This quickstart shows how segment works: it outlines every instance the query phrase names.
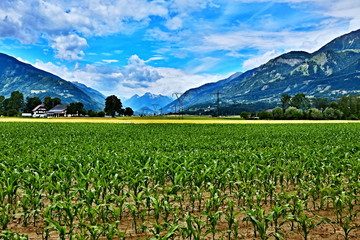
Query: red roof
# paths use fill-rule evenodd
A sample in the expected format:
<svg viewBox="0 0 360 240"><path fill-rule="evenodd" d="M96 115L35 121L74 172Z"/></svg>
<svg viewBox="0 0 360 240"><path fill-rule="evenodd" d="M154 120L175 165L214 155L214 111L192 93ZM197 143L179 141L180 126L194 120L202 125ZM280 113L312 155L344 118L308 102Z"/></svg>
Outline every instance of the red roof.
<svg viewBox="0 0 360 240"><path fill-rule="evenodd" d="M45 108L45 105L40 105L36 106L32 111L35 112L36 111L40 108Z"/></svg>

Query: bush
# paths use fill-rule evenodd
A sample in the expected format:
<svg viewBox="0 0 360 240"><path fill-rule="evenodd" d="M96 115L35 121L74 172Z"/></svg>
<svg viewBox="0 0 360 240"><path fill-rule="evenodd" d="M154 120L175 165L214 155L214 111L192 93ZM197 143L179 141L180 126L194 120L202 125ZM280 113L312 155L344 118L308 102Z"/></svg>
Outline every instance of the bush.
<svg viewBox="0 0 360 240"><path fill-rule="evenodd" d="M97 115L98 114L94 111L90 109L89 111L88 109L87 115L90 117L96 117Z"/></svg>
<svg viewBox="0 0 360 240"><path fill-rule="evenodd" d="M259 120L260 119L272 119L272 114L270 112L264 111L262 111L258 113Z"/></svg>
<svg viewBox="0 0 360 240"><path fill-rule="evenodd" d="M98 117L105 117L105 112L103 111L99 111L97 114Z"/></svg>
<svg viewBox="0 0 360 240"><path fill-rule="evenodd" d="M306 113L308 119L313 120L319 120L324 119L323 113L318 109L314 108L310 108L312 109L309 109Z"/></svg>
<svg viewBox="0 0 360 240"><path fill-rule="evenodd" d="M10 117L17 116L19 115L19 112L15 109L11 109L7 111L7 116L12 116Z"/></svg>
<svg viewBox="0 0 360 240"><path fill-rule="evenodd" d="M303 119L303 111L294 107L290 107L285 110L285 115L286 119Z"/></svg>
<svg viewBox="0 0 360 240"><path fill-rule="evenodd" d="M250 113L246 112L242 112L240 115L240 117L242 117L244 119L248 119L250 117Z"/></svg>
<svg viewBox="0 0 360 240"><path fill-rule="evenodd" d="M331 120L342 119L343 115L343 111L342 113L340 110L332 108L333 107L329 107L325 109L323 113L325 119Z"/></svg>
<svg viewBox="0 0 360 240"><path fill-rule="evenodd" d="M284 119L284 112L282 108L278 107L276 107L276 108L272 110L272 113L273 119L278 119L276 120L283 119Z"/></svg>

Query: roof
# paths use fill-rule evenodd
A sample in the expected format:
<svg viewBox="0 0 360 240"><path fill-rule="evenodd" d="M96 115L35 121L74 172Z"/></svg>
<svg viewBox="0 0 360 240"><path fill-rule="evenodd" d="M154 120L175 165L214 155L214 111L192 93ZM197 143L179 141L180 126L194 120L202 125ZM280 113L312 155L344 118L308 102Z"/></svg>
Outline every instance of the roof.
<svg viewBox="0 0 360 240"><path fill-rule="evenodd" d="M40 105L36 106L32 111L35 112L36 111L40 108L45 108L45 105Z"/></svg>
<svg viewBox="0 0 360 240"><path fill-rule="evenodd" d="M67 109L67 105L61 104L56 105L54 108L53 108L48 111L48 113L52 113L56 114L65 113L65 112Z"/></svg>

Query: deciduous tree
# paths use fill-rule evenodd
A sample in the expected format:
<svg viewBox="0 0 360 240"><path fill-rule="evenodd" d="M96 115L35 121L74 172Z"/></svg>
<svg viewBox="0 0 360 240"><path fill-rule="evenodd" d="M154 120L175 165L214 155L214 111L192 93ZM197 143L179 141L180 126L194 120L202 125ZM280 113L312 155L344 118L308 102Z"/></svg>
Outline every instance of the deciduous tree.
<svg viewBox="0 0 360 240"><path fill-rule="evenodd" d="M105 112L113 117L115 117L115 114L121 112L122 105L121 101L117 96L113 95L109 96L108 96L105 101L105 108L104 110Z"/></svg>

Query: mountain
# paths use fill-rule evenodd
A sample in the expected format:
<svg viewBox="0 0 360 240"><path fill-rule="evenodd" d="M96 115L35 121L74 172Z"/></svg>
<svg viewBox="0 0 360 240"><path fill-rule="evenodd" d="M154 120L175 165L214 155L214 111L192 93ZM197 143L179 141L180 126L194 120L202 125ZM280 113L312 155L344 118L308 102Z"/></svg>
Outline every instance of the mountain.
<svg viewBox="0 0 360 240"><path fill-rule="evenodd" d="M337 38L327 44L314 53L309 53L302 51L294 51L286 53L269 61L257 68L248 71L235 77L208 84L186 91L181 97L184 108L190 111L195 111L199 109L210 108L214 109L216 106L217 98L214 92L219 92L221 107L224 108L245 105L254 105L256 111L262 108L277 105L282 94L287 94L294 95L301 92L306 94L309 97L326 97L330 99L335 99L343 95L356 94L360 94L360 29ZM178 104L175 100L165 108L170 112L173 105Z"/></svg>
<svg viewBox="0 0 360 240"><path fill-rule="evenodd" d="M61 99L63 103L67 104L73 102L83 102L85 109L90 109L97 111L104 109L105 97L97 91L79 83L75 83L64 80L57 76L48 72L36 68L29 64L23 63L12 57L5 54L0 53L0 94L8 98L13 91L19 91L24 94L24 97L32 97L36 96L42 99L46 96L57 97Z"/></svg>
<svg viewBox="0 0 360 240"><path fill-rule="evenodd" d="M157 105L157 110L158 110L173 101L173 99L167 96L161 95L156 95L148 92L141 96L140 96L136 94L129 99L124 101L123 106L126 107L130 107L135 111L139 112L143 111L140 109L145 108L153 109L153 105Z"/></svg>

